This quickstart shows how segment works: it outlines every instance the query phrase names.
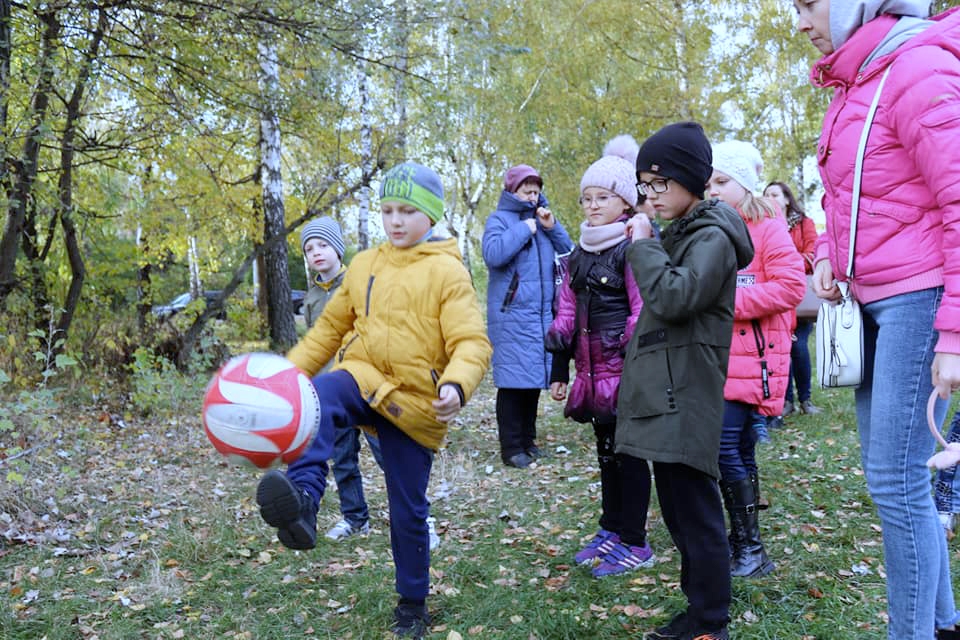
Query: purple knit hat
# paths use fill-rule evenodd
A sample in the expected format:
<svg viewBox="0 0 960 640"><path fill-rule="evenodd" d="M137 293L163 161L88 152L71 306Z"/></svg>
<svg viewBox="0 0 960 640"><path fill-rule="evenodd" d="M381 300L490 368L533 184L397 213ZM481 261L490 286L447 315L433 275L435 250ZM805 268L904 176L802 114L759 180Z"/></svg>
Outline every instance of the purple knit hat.
<svg viewBox="0 0 960 640"><path fill-rule="evenodd" d="M580 185L581 195L587 187L598 187L606 189L618 195L632 207L636 206L638 200L637 183L635 165L639 146L631 135L619 135L611 140L604 149L604 156L592 164L583 175Z"/></svg>
<svg viewBox="0 0 960 640"><path fill-rule="evenodd" d="M505 173L504 180L504 187L506 191L513 193L527 180L535 180L542 189L543 183L542 179L534 168L525 164L520 164L511 168Z"/></svg>

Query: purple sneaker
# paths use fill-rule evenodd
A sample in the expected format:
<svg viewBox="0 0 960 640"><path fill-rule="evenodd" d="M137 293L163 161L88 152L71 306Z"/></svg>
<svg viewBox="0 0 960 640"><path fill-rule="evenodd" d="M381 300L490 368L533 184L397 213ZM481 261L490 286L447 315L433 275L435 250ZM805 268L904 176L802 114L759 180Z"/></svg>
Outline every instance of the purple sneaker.
<svg viewBox="0 0 960 640"><path fill-rule="evenodd" d="M590 542L573 557L576 564L581 565L591 564L611 551L616 544L620 542L620 538L616 533L600 528Z"/></svg>
<svg viewBox="0 0 960 640"><path fill-rule="evenodd" d="M644 567L652 566L654 559L651 547L646 543L641 547L623 544L622 542L617 542L611 551L604 555L600 564L592 570L593 576L597 578L625 573Z"/></svg>

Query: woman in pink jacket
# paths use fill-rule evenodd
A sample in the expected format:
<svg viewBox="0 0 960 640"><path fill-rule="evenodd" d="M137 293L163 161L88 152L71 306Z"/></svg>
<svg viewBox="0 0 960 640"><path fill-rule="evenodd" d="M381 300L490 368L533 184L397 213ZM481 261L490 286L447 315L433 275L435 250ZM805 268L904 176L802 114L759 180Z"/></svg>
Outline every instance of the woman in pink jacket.
<svg viewBox="0 0 960 640"><path fill-rule="evenodd" d="M758 151L749 143L733 140L714 145L712 166L714 170L708 185L710 197L717 198L735 208L747 224L755 252L751 263L738 272L733 331L724 395L724 411L719 460L722 493L730 522L731 576L752 578L766 575L776 568L765 552L759 533L759 477L755 454L756 437L752 422L755 411L764 416L779 416L782 412L789 375L793 320L793 311L804 295L806 284L803 262L793 243L784 220L773 201L755 197L762 162Z"/></svg>
<svg viewBox="0 0 960 640"><path fill-rule="evenodd" d="M826 231L817 243L813 288L821 298L836 299L841 295L834 281L846 279L852 197L860 197L851 289L864 313L865 368L863 384L854 392L864 474L882 526L888 588L889 638L901 639L959 638L946 543L931 493L930 474L924 463L935 447L925 424L925 404L934 387L944 401L960 384L960 59L960 11L954 10L927 20L929 0L795 0L799 29L824 56L812 67L812 83L834 91L816 152L825 193ZM853 193L855 159L868 108L886 76L865 149L860 193ZM947 403L940 402L941 420Z"/></svg>

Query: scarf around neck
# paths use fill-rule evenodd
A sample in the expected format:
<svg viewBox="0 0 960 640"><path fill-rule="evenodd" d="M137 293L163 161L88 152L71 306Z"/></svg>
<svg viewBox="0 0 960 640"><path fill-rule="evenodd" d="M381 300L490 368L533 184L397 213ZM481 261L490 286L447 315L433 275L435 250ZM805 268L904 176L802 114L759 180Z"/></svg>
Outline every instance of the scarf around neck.
<svg viewBox="0 0 960 640"><path fill-rule="evenodd" d="M625 223L622 219L609 224L598 226L591 226L586 222L581 223L581 235L579 243L584 250L590 252L597 253L615 246L625 239Z"/></svg>

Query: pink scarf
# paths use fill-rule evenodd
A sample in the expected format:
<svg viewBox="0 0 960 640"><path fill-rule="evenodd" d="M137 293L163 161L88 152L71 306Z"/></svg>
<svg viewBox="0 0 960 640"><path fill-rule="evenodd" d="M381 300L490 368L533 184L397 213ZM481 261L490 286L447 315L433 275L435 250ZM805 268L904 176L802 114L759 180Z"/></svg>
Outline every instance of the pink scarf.
<svg viewBox="0 0 960 640"><path fill-rule="evenodd" d="M625 239L625 224L622 220L599 226L591 226L586 222L581 223L581 235L579 243L582 248L586 251L594 253L598 253L615 246Z"/></svg>

